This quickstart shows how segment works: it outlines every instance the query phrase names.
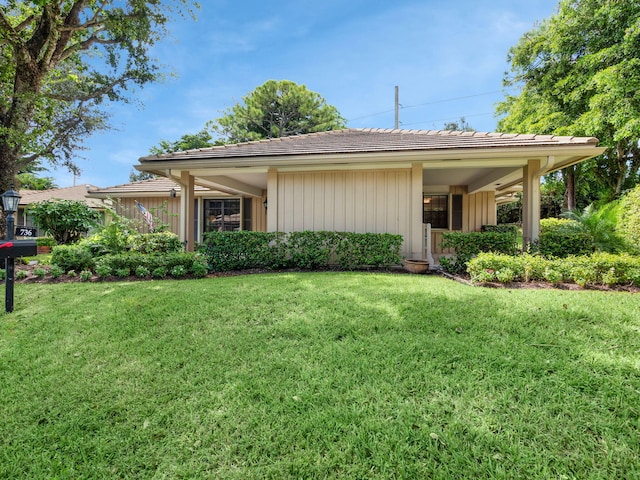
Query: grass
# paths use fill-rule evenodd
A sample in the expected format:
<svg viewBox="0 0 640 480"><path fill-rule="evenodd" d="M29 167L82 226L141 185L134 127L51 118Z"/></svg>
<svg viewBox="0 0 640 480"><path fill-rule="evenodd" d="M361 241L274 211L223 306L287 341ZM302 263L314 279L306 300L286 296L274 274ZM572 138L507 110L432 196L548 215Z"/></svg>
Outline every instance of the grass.
<svg viewBox="0 0 640 480"><path fill-rule="evenodd" d="M342 273L258 274L197 280L91 284L16 285L16 312L0 317L0 478L279 478L640 478L640 295L586 291L512 290L473 288L430 276Z"/></svg>

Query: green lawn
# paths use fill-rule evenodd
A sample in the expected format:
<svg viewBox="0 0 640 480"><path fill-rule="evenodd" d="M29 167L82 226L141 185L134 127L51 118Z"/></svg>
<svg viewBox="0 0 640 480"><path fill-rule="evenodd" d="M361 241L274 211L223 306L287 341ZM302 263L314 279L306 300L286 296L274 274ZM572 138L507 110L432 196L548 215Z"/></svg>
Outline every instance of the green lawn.
<svg viewBox="0 0 640 480"><path fill-rule="evenodd" d="M354 273L301 273L256 275L195 280L52 285L16 284L16 312L0 316L0 478L168 478L358 478L640 478L640 295L586 291L484 289L465 286L439 277Z"/></svg>

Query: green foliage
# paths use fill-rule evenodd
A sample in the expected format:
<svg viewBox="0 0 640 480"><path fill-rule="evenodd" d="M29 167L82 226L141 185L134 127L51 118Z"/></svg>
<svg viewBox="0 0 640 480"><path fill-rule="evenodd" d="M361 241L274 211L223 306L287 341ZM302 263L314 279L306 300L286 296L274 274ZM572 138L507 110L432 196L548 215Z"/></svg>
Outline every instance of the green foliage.
<svg viewBox="0 0 640 480"><path fill-rule="evenodd" d="M541 231L538 240L529 246L529 251L533 252L537 252L546 257L552 257L563 258L572 255L587 255L595 251L592 237L588 233L565 227L555 229L550 229L545 231Z"/></svg>
<svg viewBox="0 0 640 480"><path fill-rule="evenodd" d="M640 184L633 189L627 192L620 200L620 215L618 224L619 232L623 237L629 247L635 252L640 253Z"/></svg>
<svg viewBox="0 0 640 480"><path fill-rule="evenodd" d="M181 265L177 265L173 267L172 267L170 271L171 275L175 278L179 278L184 276L188 273L185 267Z"/></svg>
<svg viewBox="0 0 640 480"><path fill-rule="evenodd" d="M18 279L25 279L28 275L27 271L23 270L17 270L15 273L15 278Z"/></svg>
<svg viewBox="0 0 640 480"><path fill-rule="evenodd" d="M60 276L64 274L64 270L59 266L54 264L55 265L52 265L49 271L50 275L55 279L59 278Z"/></svg>
<svg viewBox="0 0 640 480"><path fill-rule="evenodd" d="M503 233L510 234L514 237L516 237L518 233L518 226L514 224L501 224L497 225L481 225L481 232L484 233L490 232L495 233Z"/></svg>
<svg viewBox="0 0 640 480"><path fill-rule="evenodd" d="M572 282L584 287L590 285L632 285L640 286L640 258L626 254L595 253L587 256L570 256L563 259L553 258L549 259L535 255L525 254L514 256L491 253L480 253L468 263L468 272L471 276L472 281L482 283L492 281L549 281L553 283L566 282Z"/></svg>
<svg viewBox="0 0 640 480"><path fill-rule="evenodd" d="M115 274L117 277L124 278L129 276L131 271L129 268L123 267L124 268L119 268L115 269Z"/></svg>
<svg viewBox="0 0 640 480"><path fill-rule="evenodd" d="M326 232L294 232L288 234L241 231L239 232L208 232L205 236L201 251L206 256L213 271L223 271L259 268L269 269L288 268L326 268L335 262L343 268L350 269L361 267L380 267L400 264L402 260L400 253L402 242L402 236L389 234Z"/></svg>
<svg viewBox="0 0 640 480"><path fill-rule="evenodd" d="M386 233L381 234L371 233L353 233L347 232L339 234L340 239L335 251L338 263L343 269L353 269L367 267L384 267L401 264L402 258L400 251L403 240L402 236Z"/></svg>
<svg viewBox="0 0 640 480"><path fill-rule="evenodd" d="M168 270L166 267L157 267L152 270L152 276L155 278L164 278L167 276Z"/></svg>
<svg viewBox="0 0 640 480"><path fill-rule="evenodd" d="M39 237L37 238L36 239L36 244L39 248L40 247L44 246L53 247L57 245L57 243L55 239L51 237Z"/></svg>
<svg viewBox="0 0 640 480"><path fill-rule="evenodd" d="M226 143L236 143L263 139L276 138L345 128L345 121L335 107L329 105L319 94L309 91L306 87L287 80L269 80L242 98L242 102L225 111L225 115L217 119L212 127L220 133Z"/></svg>
<svg viewBox="0 0 640 480"><path fill-rule="evenodd" d="M590 236L596 251L614 253L624 250L624 241L617 231L618 218L620 211L620 206L618 202L611 202L597 209L592 204L586 207L581 213L571 212L567 212L563 214L564 217L574 221L577 230Z"/></svg>
<svg viewBox="0 0 640 480"><path fill-rule="evenodd" d="M90 280L92 276L92 272L88 270L84 270L82 271L81 271L79 276L82 281L88 281Z"/></svg>
<svg viewBox="0 0 640 480"><path fill-rule="evenodd" d="M5 280L6 276L6 270L4 269L0 269L0 280Z"/></svg>
<svg viewBox="0 0 640 480"><path fill-rule="evenodd" d="M101 218L99 212L89 207L85 202L68 200L50 200L33 204L28 207L28 212L34 219L34 221L39 228L52 235L55 240L58 244L68 244L76 242L93 227L97 226Z"/></svg>
<svg viewBox="0 0 640 480"><path fill-rule="evenodd" d="M47 275L47 271L46 269L41 267L38 267L33 270L33 275L37 277L38 278L42 279Z"/></svg>
<svg viewBox="0 0 640 480"><path fill-rule="evenodd" d="M135 221L131 219L118 214L115 209L109 209L109 221L104 225L100 227L98 232L86 239L86 243L94 256L98 256L108 254L115 254L125 252L130 248L132 241L132 237L138 235Z"/></svg>
<svg viewBox="0 0 640 480"><path fill-rule="evenodd" d="M162 232L158 232L134 235L130 237L130 243L131 251L141 253L150 254L177 253L183 251L183 246L177 235L171 232L164 231Z"/></svg>
<svg viewBox="0 0 640 480"><path fill-rule="evenodd" d="M140 265L141 266L136 267L135 271L135 275L138 277L142 278L147 277L151 275L150 269L148 267Z"/></svg>
<svg viewBox="0 0 640 480"><path fill-rule="evenodd" d="M129 0L118 2L54 1L3 2L0 26L0 124L0 191L6 190L16 173L43 159L77 171L74 158L84 139L93 132L106 129L107 114L101 107L107 101L127 101L134 97L130 92L130 86L141 86L157 80L162 74L157 63L149 54L153 46L167 34L166 25L177 13L190 12L189 0Z"/></svg>
<svg viewBox="0 0 640 480"><path fill-rule="evenodd" d="M511 227L505 227L507 231L503 232L490 231L484 232L445 232L442 236L442 248L454 248L455 256L451 258L443 257L440 260L441 266L447 271L451 273L459 273L465 271L470 260L481 252L491 252L502 253L512 255L517 252L517 240L516 236L517 230ZM499 229L503 227L495 227Z"/></svg>
<svg viewBox="0 0 640 480"><path fill-rule="evenodd" d="M103 264L99 262L96 262L96 264L95 271L98 276L98 277L103 278L109 277L112 273L112 271L111 267L107 264Z"/></svg>
<svg viewBox="0 0 640 480"><path fill-rule="evenodd" d="M600 185L602 198L611 200L636 181L640 165L640 97L637 92L640 81L640 43L638 39L638 22L640 18L640 4L635 0L562 0L557 13L525 34L509 52L512 74L504 80L506 85L521 89L518 95L510 96L498 107L498 113L504 115L497 127L499 131L509 132L591 136L597 137L607 149L604 155L588 163L581 177L592 177L591 183Z"/></svg>
<svg viewBox="0 0 640 480"><path fill-rule="evenodd" d="M151 155L159 155L181 151L204 148L214 145L210 131L206 128L195 134L184 134L179 140L172 142L165 140L160 141L158 146L151 147L150 152ZM136 178L143 180L147 178L139 178L140 176L149 175L144 172L140 172Z"/></svg>
<svg viewBox="0 0 640 480"><path fill-rule="evenodd" d="M80 245L59 245L54 248L51 261L53 265L56 265L66 272L70 270L92 270L95 266L95 261L90 251L86 246Z"/></svg>
<svg viewBox="0 0 640 480"><path fill-rule="evenodd" d="M16 178L21 189L36 190L45 190L57 188L57 186L53 177L39 177L32 173L28 172L24 172L16 175Z"/></svg>

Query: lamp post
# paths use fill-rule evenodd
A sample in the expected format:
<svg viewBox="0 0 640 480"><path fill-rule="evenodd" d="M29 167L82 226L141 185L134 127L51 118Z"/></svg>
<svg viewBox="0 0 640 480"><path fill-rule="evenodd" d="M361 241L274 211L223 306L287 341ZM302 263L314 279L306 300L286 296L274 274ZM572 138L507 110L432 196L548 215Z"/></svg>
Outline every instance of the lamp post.
<svg viewBox="0 0 640 480"><path fill-rule="evenodd" d="M3 208L6 215L6 233L5 238L8 242L14 239L14 231L15 227L14 220L14 214L17 210L21 196L14 189L13 183L11 184L10 189L1 195ZM10 314L13 310L14 288L14 257L5 259L6 280L5 299L5 311Z"/></svg>

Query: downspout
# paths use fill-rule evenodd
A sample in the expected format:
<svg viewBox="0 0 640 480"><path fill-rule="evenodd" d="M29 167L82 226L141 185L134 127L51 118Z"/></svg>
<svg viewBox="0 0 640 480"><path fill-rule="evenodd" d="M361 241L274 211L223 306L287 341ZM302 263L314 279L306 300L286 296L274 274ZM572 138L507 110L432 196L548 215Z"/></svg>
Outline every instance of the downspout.
<svg viewBox="0 0 640 480"><path fill-rule="evenodd" d="M545 174L548 170L554 167L555 163L555 156L547 156L547 159L545 165L540 168L534 175L536 177L540 177Z"/></svg>

